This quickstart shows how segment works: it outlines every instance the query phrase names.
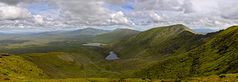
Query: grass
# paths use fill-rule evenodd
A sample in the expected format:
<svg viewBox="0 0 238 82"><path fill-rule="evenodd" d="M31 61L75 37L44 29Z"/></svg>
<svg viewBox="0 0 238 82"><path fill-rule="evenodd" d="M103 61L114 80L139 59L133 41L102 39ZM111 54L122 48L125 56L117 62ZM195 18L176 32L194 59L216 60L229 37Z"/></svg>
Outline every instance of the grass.
<svg viewBox="0 0 238 82"><path fill-rule="evenodd" d="M168 57L166 60L158 62L157 64L152 65L152 66L140 71L136 75L140 77L152 78L156 78L160 79L165 78L182 79L180 78L195 77L201 76L216 75L230 73L236 73L238 72L237 67L238 50L238 27L231 27L227 29L223 31L222 31L211 38L204 44L200 46L185 53L180 54Z"/></svg>
<svg viewBox="0 0 238 82"><path fill-rule="evenodd" d="M5 80L11 80L13 79L18 80L34 78L38 79L42 78L46 78L47 77L42 70L37 67L36 65L31 62L27 61L24 59L18 56L1 56L0 61L0 81Z"/></svg>
<svg viewBox="0 0 238 82"><path fill-rule="evenodd" d="M59 79L36 79L20 80L12 80L10 81L15 81L19 82L23 81L24 82L236 82L238 81L238 77L237 74L224 74L222 75L215 75L199 77L192 77L184 79L176 79L178 80L174 79L153 79L137 78L120 78L122 79L114 78L75 78Z"/></svg>
<svg viewBox="0 0 238 82"><path fill-rule="evenodd" d="M196 77L190 78L184 81L195 82L237 82L238 80L238 75L236 74L223 74L221 75L214 75L208 76L204 77L206 76L200 77Z"/></svg>
<svg viewBox="0 0 238 82"><path fill-rule="evenodd" d="M52 52L48 53L41 53L29 54L25 54L23 57L39 66L40 68L44 70L44 72L52 78L68 78L87 77L102 77L107 75L110 76L117 75L112 73L114 72L110 72L104 69L104 67L100 66L104 64L102 63L105 62L103 57L99 57L101 56L99 54L95 54L93 55L97 55L93 58L89 58L89 56L87 56L91 54L76 53L72 53L56 52ZM96 61L94 58L97 58Z"/></svg>
<svg viewBox="0 0 238 82"><path fill-rule="evenodd" d="M156 82L171 81L169 82L178 81L236 81L237 77L236 75L238 66L237 54L238 44L237 34L238 30L237 27L232 27L223 31L218 32L206 35L199 35L192 32L186 27L182 25L175 25L159 28L155 28L148 31L142 32L129 38L124 39L117 44L101 47L88 47L82 46L85 42L71 39L62 41L53 42L43 45L35 45L19 47L13 47L6 49L1 49L2 52L14 54L18 56L11 56L0 58L0 62L5 62L0 64L0 77L4 80L10 80L33 81L46 82L44 81L55 82L66 82L77 81L84 82L88 81L93 82L147 82L151 79ZM119 56L120 60L110 61L106 61L105 58L110 50L114 50ZM114 35L109 37L115 37Z"/></svg>
<svg viewBox="0 0 238 82"><path fill-rule="evenodd" d="M146 79L148 80L146 80L135 78L120 79L113 78L115 79L111 78L75 78L71 79L73 78L69 78L67 79L35 79L23 80L24 82L28 81L26 82L32 82L30 81L37 82L150 82L150 80ZM156 81L156 82L160 82L158 81L160 80ZM17 79L16 81L18 81Z"/></svg>

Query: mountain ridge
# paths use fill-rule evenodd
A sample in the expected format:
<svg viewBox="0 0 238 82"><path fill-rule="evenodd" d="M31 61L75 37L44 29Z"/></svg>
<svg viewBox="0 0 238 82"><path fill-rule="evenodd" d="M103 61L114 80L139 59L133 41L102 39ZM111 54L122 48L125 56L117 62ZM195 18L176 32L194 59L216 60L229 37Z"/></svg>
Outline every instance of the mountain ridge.
<svg viewBox="0 0 238 82"><path fill-rule="evenodd" d="M215 74L217 75L225 73L234 73L238 72L238 70L236 70L238 61L236 60L238 57L237 48L238 50L238 41L238 28L237 26L233 26L223 31L214 36L208 41L202 45L194 49L193 49L186 53L174 56L171 57L163 61L159 62L158 63L139 72L138 73L137 75L142 75L142 77L155 78L162 78L179 79L188 77L201 76L205 76Z"/></svg>
<svg viewBox="0 0 238 82"><path fill-rule="evenodd" d="M164 48L158 46L163 46L165 44L173 43L172 40L178 39L180 39L175 37L187 38L185 37L189 37L191 38L183 39L182 42L187 40L188 39L192 40L198 38L199 40L200 38L201 37L191 31L192 30L185 26L180 24L176 25L161 27L153 28L147 31L142 32L124 41L120 41L122 42L117 44L114 46L121 48L124 46L128 46L127 45L132 47L129 48L128 49L132 48L133 47L134 49L135 50L139 49L138 48L139 47L141 47L145 50L151 48L161 48L162 51ZM118 50L119 53L121 49L116 49L114 50ZM121 53L123 54L127 53L127 51L125 53ZM192 37L196 37L196 38L192 38ZM137 46L137 47L135 47L132 46ZM131 51L132 50L127 50L129 51ZM125 49L127 47L124 47ZM181 43L180 45L182 46ZM141 45L139 46L136 45ZM172 44L171 47L173 46ZM176 45L175 43L174 45Z"/></svg>

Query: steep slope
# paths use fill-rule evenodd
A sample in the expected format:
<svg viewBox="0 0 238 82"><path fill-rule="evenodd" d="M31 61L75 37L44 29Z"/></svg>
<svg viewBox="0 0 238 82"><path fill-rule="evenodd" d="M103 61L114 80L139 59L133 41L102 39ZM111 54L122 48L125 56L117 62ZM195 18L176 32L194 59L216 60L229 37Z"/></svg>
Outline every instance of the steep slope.
<svg viewBox="0 0 238 82"><path fill-rule="evenodd" d="M0 81L9 80L16 80L33 79L39 79L46 78L46 76L41 69L40 70L37 66L30 62L18 56L6 56L0 55Z"/></svg>
<svg viewBox="0 0 238 82"><path fill-rule="evenodd" d="M177 78L177 79L195 76L203 76L215 74L232 73L237 73L238 71L238 60L237 62L238 56L238 26L234 26L222 31L221 31L210 39L204 44L186 53L178 55L168 58L163 61L159 62L158 63L139 72L135 75L142 77L157 78L173 78L173 79Z"/></svg>
<svg viewBox="0 0 238 82"><path fill-rule="evenodd" d="M117 42L123 39L125 39L129 38L129 37L134 35L138 33L139 33L139 31L128 29L117 29L115 30L114 30L111 32L106 33L98 35L93 38L93 41L97 42L106 43Z"/></svg>
<svg viewBox="0 0 238 82"><path fill-rule="evenodd" d="M161 61L171 56L176 55L187 52L188 51L194 48L195 48L201 44L208 38L201 35L193 33L190 29L183 25L180 24L176 25L168 26L162 27L154 28L150 30L142 32L133 36L129 37L128 39L124 39L114 45L112 49L116 52L120 59L113 62L110 62L114 70L121 72L124 75L121 75L127 77L125 76L131 77L133 73L134 72L144 68L159 61Z"/></svg>
<svg viewBox="0 0 238 82"><path fill-rule="evenodd" d="M156 56L168 55L171 54L178 53L182 53L187 51L193 48L202 43L202 36L196 34L191 31L190 29L183 25L179 24L177 25L168 26L162 27L154 28L150 30L143 32L140 33L130 38L120 42L119 44L115 45L116 47L115 51L119 52L121 56L125 58L136 57Z"/></svg>

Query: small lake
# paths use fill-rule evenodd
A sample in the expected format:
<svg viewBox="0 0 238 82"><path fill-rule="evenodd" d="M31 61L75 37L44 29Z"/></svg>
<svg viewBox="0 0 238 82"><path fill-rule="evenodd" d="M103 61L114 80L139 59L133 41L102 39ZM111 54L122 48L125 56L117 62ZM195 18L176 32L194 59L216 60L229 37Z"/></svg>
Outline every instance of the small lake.
<svg viewBox="0 0 238 82"><path fill-rule="evenodd" d="M116 60L120 59L117 54L113 51L110 51L106 57L104 58L107 60ZM81 44L84 46L99 47L106 45L107 44L99 43L85 43L87 44Z"/></svg>
<svg viewBox="0 0 238 82"><path fill-rule="evenodd" d="M84 44L81 45L85 46L88 46L99 47L106 45L107 44L99 43L88 43Z"/></svg>
<svg viewBox="0 0 238 82"><path fill-rule="evenodd" d="M119 58L115 52L111 51L110 51L108 55L105 59L108 60L115 60L119 59Z"/></svg>

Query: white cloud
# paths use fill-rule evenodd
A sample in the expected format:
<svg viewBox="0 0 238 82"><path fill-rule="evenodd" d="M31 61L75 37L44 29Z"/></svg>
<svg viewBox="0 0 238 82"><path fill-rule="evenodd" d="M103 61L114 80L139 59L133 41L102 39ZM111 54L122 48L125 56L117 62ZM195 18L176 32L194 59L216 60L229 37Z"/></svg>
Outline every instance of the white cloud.
<svg viewBox="0 0 238 82"><path fill-rule="evenodd" d="M34 3L38 3L42 1L40 0L0 0L0 2L5 2L0 4L0 20L1 18L0 24L10 26L39 26L52 26L59 27L76 26L74 27L83 26L81 27L90 26L102 26L125 25L130 25L136 27L145 26L143 27L154 26L158 26L172 24L181 23L185 24L194 28L201 27L209 27L214 28L227 27L231 25L238 24L238 1L234 0L45 0L43 1L56 8L47 12L42 12L35 15L31 15L27 9L27 5ZM105 7L106 4L115 5L111 7ZM117 9L113 8L115 6L122 8ZM19 20L19 23L14 21ZM130 5L127 3L130 2Z"/></svg>
<svg viewBox="0 0 238 82"><path fill-rule="evenodd" d="M0 20L7 20L22 19L27 18L31 16L30 12L27 10L27 9L15 6L8 5L4 3L1 3L0 1Z"/></svg>
<svg viewBox="0 0 238 82"><path fill-rule="evenodd" d="M158 22L162 20L162 17L160 16L156 13L152 11L151 12L150 10L149 15L152 19L154 22Z"/></svg>
<svg viewBox="0 0 238 82"><path fill-rule="evenodd" d="M109 16L111 16L110 21L111 23L120 24L128 24L129 22L129 20L127 19L122 11L121 11L114 13Z"/></svg>
<svg viewBox="0 0 238 82"><path fill-rule="evenodd" d="M40 24L40 25L44 23L44 18L40 15L36 15L34 16L33 16L35 20L35 23Z"/></svg>

